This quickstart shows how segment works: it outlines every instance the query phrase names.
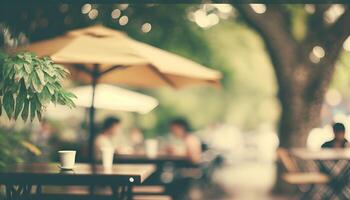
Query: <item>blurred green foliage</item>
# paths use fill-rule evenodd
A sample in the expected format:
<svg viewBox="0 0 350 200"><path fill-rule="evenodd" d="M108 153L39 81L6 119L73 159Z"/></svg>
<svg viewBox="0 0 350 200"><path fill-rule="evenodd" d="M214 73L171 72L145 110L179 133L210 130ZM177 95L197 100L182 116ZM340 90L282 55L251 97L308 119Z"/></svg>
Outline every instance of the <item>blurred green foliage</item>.
<svg viewBox="0 0 350 200"><path fill-rule="evenodd" d="M35 153L38 153L36 147L32 145L28 142L29 132L29 131L24 129L18 130L11 128L0 127L0 170L4 168L6 165L11 164L22 162L24 158L28 155L28 151Z"/></svg>
<svg viewBox="0 0 350 200"><path fill-rule="evenodd" d="M220 23L210 28L204 29L188 19L188 12L198 9L200 5L192 4L166 4L162 5L152 4L143 4L130 5L125 9L121 9L121 5L113 4L91 5L98 10L98 17L93 20L89 19L88 15L81 12L83 4L53 4L11 4L0 8L0 23L6 24L18 37L23 32L30 41L36 41L62 34L68 30L99 23L125 32L134 38L191 59L204 65L221 71L224 75L221 89L217 89L205 87L190 87L179 90L164 88L147 90L136 88L131 89L150 94L160 100L160 106L154 111L146 115L122 114L123 120L130 124L136 123L151 136L157 133L161 134L167 132L167 125L170 118L177 116L183 116L188 118L195 129L204 127L210 124L218 122L224 122L233 124L245 131L253 130L265 123L276 125L279 117L280 110L276 95L277 87L271 64L263 43L260 37L242 22L236 10L229 19L220 19ZM349 53L344 53L339 62L331 87L336 88L343 94L344 98L350 98L348 87L350 82L349 73ZM292 32L299 39L304 38L307 21L304 5L293 4L286 7L292 11ZM111 12L117 8L121 10L121 16L128 16L128 23L122 27L116 19L111 18ZM141 26L146 22L152 24L152 30L148 33L142 33ZM101 122L103 116L102 111L97 113Z"/></svg>

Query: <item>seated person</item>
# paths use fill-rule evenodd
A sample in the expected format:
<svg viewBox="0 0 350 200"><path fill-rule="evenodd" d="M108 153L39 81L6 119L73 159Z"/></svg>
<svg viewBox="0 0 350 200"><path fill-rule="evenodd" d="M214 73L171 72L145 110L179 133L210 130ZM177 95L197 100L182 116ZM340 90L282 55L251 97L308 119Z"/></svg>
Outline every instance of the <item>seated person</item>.
<svg viewBox="0 0 350 200"><path fill-rule="evenodd" d="M326 142L322 145L322 148L343 148L347 147L348 143L348 142L345 138L345 126L341 123L336 123L332 125L334 126L333 127L334 139L330 141Z"/></svg>
<svg viewBox="0 0 350 200"><path fill-rule="evenodd" d="M94 149L97 160L101 158L101 149L104 148L112 148L115 150L116 148L114 143L113 142L113 138L117 135L119 134L121 127L121 123L119 119L115 117L109 117L104 120L104 121L101 132L99 134L95 139L94 144Z"/></svg>
<svg viewBox="0 0 350 200"><path fill-rule="evenodd" d="M139 128L133 127L130 131L129 136L130 144L132 148L134 153L138 153L142 152L144 145L144 138L143 134Z"/></svg>
<svg viewBox="0 0 350 200"><path fill-rule="evenodd" d="M170 128L171 134L183 142L184 146L184 151L182 152L191 162L195 163L199 163L201 160L201 143L199 139L194 135L190 134L188 122L185 119L179 118L172 120L170 124ZM169 153L174 153L174 151L173 151ZM171 149L169 150L173 150L175 149ZM179 147L179 145L176 146ZM179 152L176 153L179 154Z"/></svg>

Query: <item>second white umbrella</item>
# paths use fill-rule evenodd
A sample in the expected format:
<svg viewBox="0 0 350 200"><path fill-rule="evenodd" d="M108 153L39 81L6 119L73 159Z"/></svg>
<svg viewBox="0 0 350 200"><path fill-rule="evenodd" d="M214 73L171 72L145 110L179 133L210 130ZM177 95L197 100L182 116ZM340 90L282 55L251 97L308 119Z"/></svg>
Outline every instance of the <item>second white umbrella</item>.
<svg viewBox="0 0 350 200"><path fill-rule="evenodd" d="M139 93L125 89L115 86L104 84L98 84L96 88L95 95L94 104L96 108L101 109L116 110L121 111L132 112L136 112L141 114L145 114L151 111L158 106L158 102L155 98ZM78 106L90 108L92 104L92 98L91 98L93 91L91 86L83 86L71 89L71 91L78 97L75 101L76 105Z"/></svg>

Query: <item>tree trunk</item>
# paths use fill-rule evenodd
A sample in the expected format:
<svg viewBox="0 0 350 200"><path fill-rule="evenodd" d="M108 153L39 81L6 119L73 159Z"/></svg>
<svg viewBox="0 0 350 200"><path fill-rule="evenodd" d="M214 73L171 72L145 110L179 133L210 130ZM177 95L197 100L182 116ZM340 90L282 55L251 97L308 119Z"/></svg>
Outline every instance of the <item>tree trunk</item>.
<svg viewBox="0 0 350 200"><path fill-rule="evenodd" d="M292 22L292 13L285 6L277 4L267 4L266 12L262 14L256 12L247 4L235 4L234 6L249 25L259 33L263 40L272 62L276 76L279 89L279 98L282 112L280 119L279 130L280 147L288 148L295 147L302 147L306 145L307 137L312 128L319 127L321 118L320 117L324 95L328 87L334 71L334 66L342 49L342 45L350 33L350 29L345 28L350 22L350 7L346 6L345 12L331 26L325 26L324 21L322 16L331 5L317 5L314 15L309 15L306 35L304 39L300 41L292 34L293 30ZM309 56L316 44L319 45L325 50L325 55L317 64L310 61ZM281 177L281 167L278 164L277 179L274 191L283 191L284 187Z"/></svg>
<svg viewBox="0 0 350 200"><path fill-rule="evenodd" d="M323 104L316 99L314 101L308 102L300 100L297 104L289 101L287 102L282 102L285 100L280 99L282 110L279 126L279 131L280 147L286 148L305 147L307 138L310 131L314 128L320 126L320 121L321 121L320 117L322 105Z"/></svg>
<svg viewBox="0 0 350 200"><path fill-rule="evenodd" d="M320 118L322 106L323 98L326 88L319 89L317 95L312 92L307 92L306 88L304 88L299 85L290 86L286 86L280 85L280 92L279 99L281 107L281 114L278 132L279 133L280 147L288 149L298 147L305 147L309 133L313 128L320 126L321 118ZM291 186L287 184L282 180L281 176L285 171L284 167L278 162L277 169L277 177L275 186L272 192L279 193L288 193L293 192ZM329 84L323 84L324 87Z"/></svg>

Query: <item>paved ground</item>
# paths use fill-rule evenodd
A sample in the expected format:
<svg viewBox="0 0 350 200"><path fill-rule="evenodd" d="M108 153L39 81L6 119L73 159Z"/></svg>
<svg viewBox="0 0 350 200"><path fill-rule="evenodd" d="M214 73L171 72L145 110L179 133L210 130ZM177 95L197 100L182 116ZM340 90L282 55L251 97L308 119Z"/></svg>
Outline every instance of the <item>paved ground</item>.
<svg viewBox="0 0 350 200"><path fill-rule="evenodd" d="M235 166L233 165L224 167L216 172L214 177L216 182L219 183L217 187L214 186L205 192L212 190L211 195L200 195L199 192L193 192L193 197L198 196L194 199L231 200L285 200L296 199L292 197L288 197L276 196L271 195L270 191L274 183L275 173L274 167L273 163L246 162Z"/></svg>

